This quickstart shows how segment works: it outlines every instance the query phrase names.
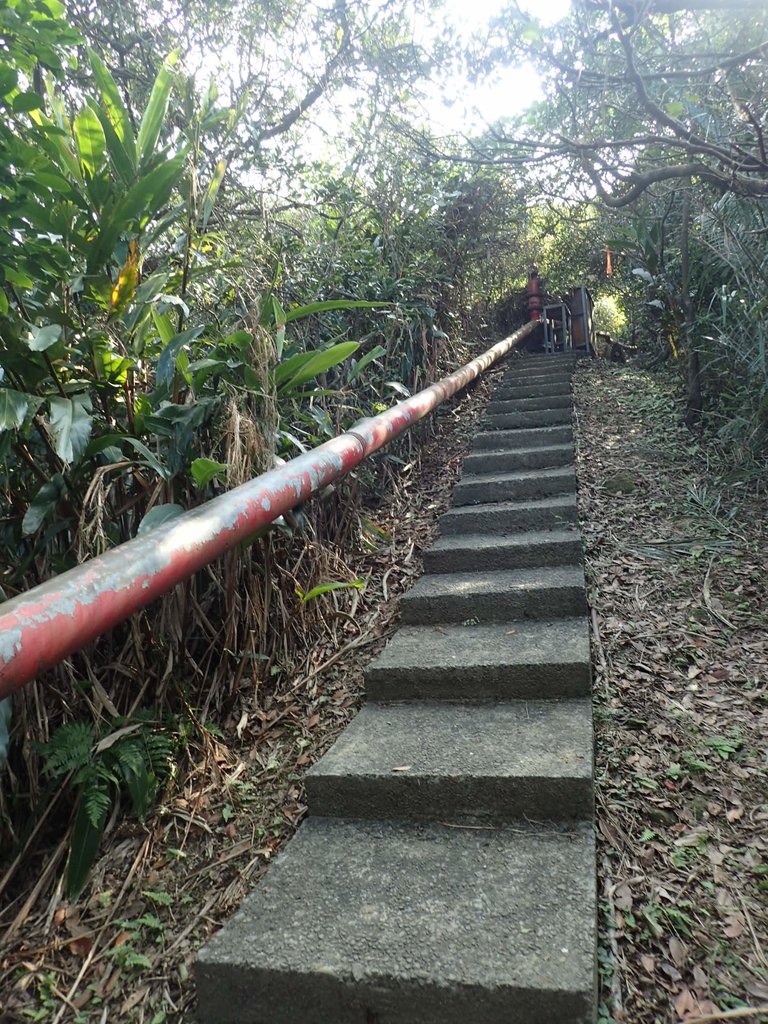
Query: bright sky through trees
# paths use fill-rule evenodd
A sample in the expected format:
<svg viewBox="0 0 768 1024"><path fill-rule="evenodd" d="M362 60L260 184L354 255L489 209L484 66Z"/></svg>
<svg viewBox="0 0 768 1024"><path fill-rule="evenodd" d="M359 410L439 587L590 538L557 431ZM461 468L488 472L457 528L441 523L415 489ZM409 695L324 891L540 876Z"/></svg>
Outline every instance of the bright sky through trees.
<svg viewBox="0 0 768 1024"><path fill-rule="evenodd" d="M497 70L490 78L473 83L458 75L440 83L433 83L423 109L434 130L438 132L463 133L481 130L501 118L518 112L541 98L538 76L528 63ZM498 16L507 5L503 0L445 0L445 5L438 16L448 22L462 41L467 42L472 34L482 32L493 18ZM565 16L570 8L570 0L521 0L520 7L534 15L545 24L552 24Z"/></svg>

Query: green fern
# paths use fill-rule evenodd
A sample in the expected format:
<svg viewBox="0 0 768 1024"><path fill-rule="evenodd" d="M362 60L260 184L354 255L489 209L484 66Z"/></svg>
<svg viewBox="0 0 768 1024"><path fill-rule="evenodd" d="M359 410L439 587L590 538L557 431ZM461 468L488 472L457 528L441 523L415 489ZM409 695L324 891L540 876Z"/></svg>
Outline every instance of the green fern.
<svg viewBox="0 0 768 1024"><path fill-rule="evenodd" d="M66 876L66 885L69 896L75 900L82 891L98 852L103 832L113 807L123 794L128 797L136 815L143 821L156 796L160 782L170 776L179 742L178 735L158 722L151 711L143 711L132 719L116 719L97 737L91 724L81 722L68 723L61 726L42 749L45 771L55 780L72 773L71 786L77 797Z"/></svg>
<svg viewBox="0 0 768 1024"><path fill-rule="evenodd" d="M93 729L90 724L83 722L72 722L59 727L48 742L41 747L44 760L44 771L54 779L58 779L87 765L91 761L94 739Z"/></svg>
<svg viewBox="0 0 768 1024"><path fill-rule="evenodd" d="M149 764L153 773L160 779L164 779L170 774L178 746L178 738L172 733L165 730L152 731L143 729L142 736Z"/></svg>
<svg viewBox="0 0 768 1024"><path fill-rule="evenodd" d="M100 763L86 768L78 781L80 785L80 801L83 805L84 811L90 825L101 833L104 827L113 802L113 792L117 780L113 774Z"/></svg>

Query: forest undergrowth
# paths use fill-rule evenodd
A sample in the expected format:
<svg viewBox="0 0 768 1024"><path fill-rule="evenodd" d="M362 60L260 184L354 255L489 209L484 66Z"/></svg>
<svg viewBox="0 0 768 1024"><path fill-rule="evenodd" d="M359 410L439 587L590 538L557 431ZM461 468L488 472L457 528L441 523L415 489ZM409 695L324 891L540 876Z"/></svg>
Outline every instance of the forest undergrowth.
<svg viewBox="0 0 768 1024"><path fill-rule="evenodd" d="M431 542L439 515L447 508L459 467L496 374L490 374L468 394L446 403L418 445L414 442L379 499L362 503L361 519L369 524L364 543L325 553L345 562L346 574L366 581L365 589L325 594L324 629L306 633L304 650L293 650L294 672L273 692L259 693L258 672L248 695L249 662L238 682L242 699L226 719L197 730L182 761L174 789L144 823L112 817L85 893L77 903L65 898L62 872L67 839L45 845L42 873L18 873L0 916L0 1023L11 1024L33 1021L102 1024L113 1021L160 1024L190 1020L194 998L190 967L199 946L236 908L304 817L303 773L325 751L361 705L364 667L394 629L399 597L421 573L420 552Z"/></svg>
<svg viewBox="0 0 768 1024"><path fill-rule="evenodd" d="M682 427L685 399L678 376L594 363L582 366L575 379L580 513L585 540L593 645L600 901L601 1024L668 1024L736 1019L754 1024L768 1006L768 787L766 783L765 738L768 733L768 638L766 489L758 465L735 467L728 451Z"/></svg>

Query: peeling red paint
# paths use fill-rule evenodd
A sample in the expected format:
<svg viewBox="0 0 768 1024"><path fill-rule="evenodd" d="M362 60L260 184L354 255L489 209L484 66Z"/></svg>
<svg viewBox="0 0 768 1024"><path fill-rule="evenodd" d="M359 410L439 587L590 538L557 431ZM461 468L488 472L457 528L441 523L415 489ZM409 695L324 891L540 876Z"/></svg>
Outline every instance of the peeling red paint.
<svg viewBox="0 0 768 1024"><path fill-rule="evenodd" d="M532 322L446 378L375 417L360 421L348 432L152 531L85 563L0 606L0 698L5 697L197 572L258 530L358 465L362 460L405 431L476 378L518 344L538 325Z"/></svg>

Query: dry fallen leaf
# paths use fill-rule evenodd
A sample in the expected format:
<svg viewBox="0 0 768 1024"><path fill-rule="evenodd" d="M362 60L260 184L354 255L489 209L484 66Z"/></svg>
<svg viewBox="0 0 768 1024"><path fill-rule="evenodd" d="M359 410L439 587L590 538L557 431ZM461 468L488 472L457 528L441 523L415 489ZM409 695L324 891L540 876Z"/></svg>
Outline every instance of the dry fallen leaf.
<svg viewBox="0 0 768 1024"><path fill-rule="evenodd" d="M669 942L669 951L672 959L677 967L681 967L686 960L688 955L686 946L682 941L673 935Z"/></svg>
<svg viewBox="0 0 768 1024"><path fill-rule="evenodd" d="M624 883L614 890L613 899L614 905L620 910L627 912L631 912L633 907L633 898L631 889L628 884Z"/></svg>
<svg viewBox="0 0 768 1024"><path fill-rule="evenodd" d="M640 958L643 968L650 976L654 976L656 963L654 957L643 953Z"/></svg>

